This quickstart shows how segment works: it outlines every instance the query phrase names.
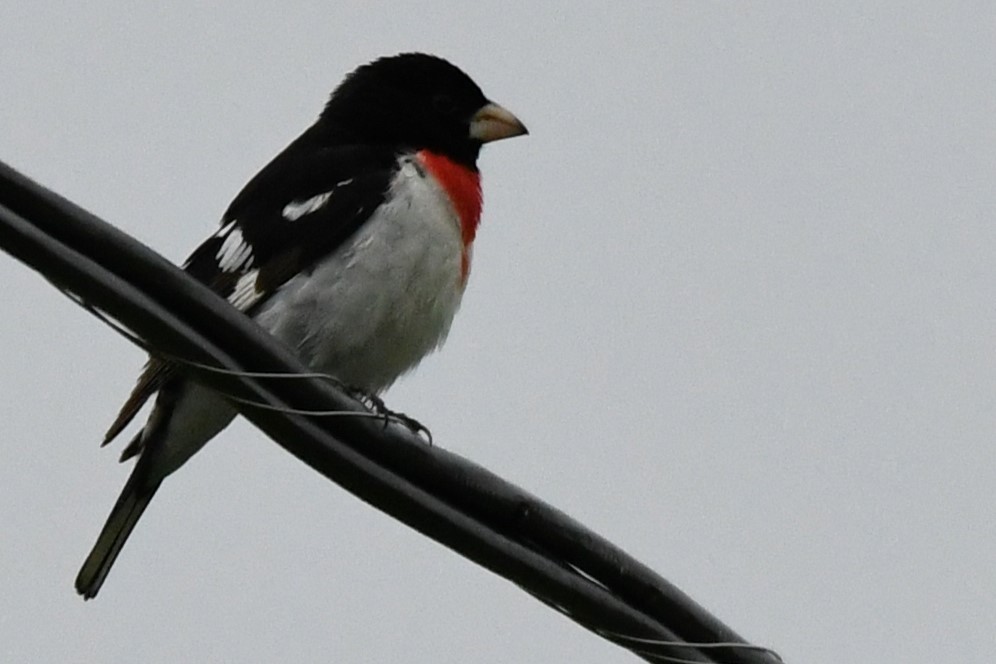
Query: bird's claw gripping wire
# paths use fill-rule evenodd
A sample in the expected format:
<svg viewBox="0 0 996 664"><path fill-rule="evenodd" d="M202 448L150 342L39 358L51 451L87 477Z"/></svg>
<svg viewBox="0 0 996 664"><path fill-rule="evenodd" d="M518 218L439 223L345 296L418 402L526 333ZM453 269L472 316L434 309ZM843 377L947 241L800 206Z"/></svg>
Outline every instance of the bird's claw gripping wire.
<svg viewBox="0 0 996 664"><path fill-rule="evenodd" d="M431 431L424 425L414 418L402 413L394 411L387 407L383 399L360 388L353 386L344 386L344 390L351 396L363 404L372 412L383 417L385 429L390 421L394 421L403 425L413 432L416 436L424 437L430 446L433 442Z"/></svg>

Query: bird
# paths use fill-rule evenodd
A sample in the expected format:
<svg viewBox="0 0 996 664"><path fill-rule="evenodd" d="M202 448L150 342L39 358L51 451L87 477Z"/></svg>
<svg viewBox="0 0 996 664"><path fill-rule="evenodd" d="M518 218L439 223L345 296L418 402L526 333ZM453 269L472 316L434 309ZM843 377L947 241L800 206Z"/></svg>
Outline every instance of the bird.
<svg viewBox="0 0 996 664"><path fill-rule="evenodd" d="M182 268L292 349L306 365L374 398L444 342L467 285L474 241L481 218L482 196L478 157L483 144L529 133L514 114L486 97L479 86L459 68L439 56L422 53L402 53L377 59L356 68L333 90L315 122L247 182L223 214L218 229L192 252ZM227 398L185 377L174 362L151 355L134 388L105 435L103 446L115 439L154 395L153 408L141 429L124 448L120 460L138 459L74 584L85 600L96 596L136 524L163 482L233 420L238 410Z"/></svg>

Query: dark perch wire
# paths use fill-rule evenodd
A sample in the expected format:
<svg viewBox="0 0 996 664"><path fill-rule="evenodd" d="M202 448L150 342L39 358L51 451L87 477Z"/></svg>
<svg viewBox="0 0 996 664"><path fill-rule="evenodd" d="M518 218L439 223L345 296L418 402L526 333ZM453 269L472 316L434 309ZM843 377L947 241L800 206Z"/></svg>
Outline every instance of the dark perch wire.
<svg viewBox="0 0 996 664"><path fill-rule="evenodd" d="M236 397L242 413L284 448L348 491L514 583L585 627L651 661L720 662L734 664L770 664L781 661L773 652L751 645L667 581L601 537L530 494L457 455L425 443L406 429L359 417L309 417L280 410L357 411L363 407L317 376L277 380L245 376L237 372L309 373L299 361L251 321L159 255L99 219L0 163L0 246L57 285L126 325L153 349L203 365L222 367L233 374L184 365L197 380Z"/></svg>

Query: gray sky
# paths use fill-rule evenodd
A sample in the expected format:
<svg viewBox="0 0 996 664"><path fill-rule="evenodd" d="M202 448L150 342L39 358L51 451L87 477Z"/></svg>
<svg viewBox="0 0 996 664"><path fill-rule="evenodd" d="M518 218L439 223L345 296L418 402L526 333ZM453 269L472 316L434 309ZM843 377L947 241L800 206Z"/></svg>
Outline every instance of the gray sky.
<svg viewBox="0 0 996 664"><path fill-rule="evenodd" d="M991 3L746 3L445 3L426 0L407 10L383 3L289 2L269 10L236 3L175 3L152 10L132 3L4 3L0 15L0 157L179 262L208 233L240 185L310 122L342 74L375 56L416 49L448 57L530 126L531 136L489 146L482 157L486 209L467 296L446 347L388 393L388 403L432 426L437 443L470 457L564 509L662 573L744 635L795 662L991 662L996 617L996 360L994 355L996 254L996 7ZM0 423L0 661L599 662L635 661L505 582L366 506L309 470L244 422L234 425L163 486L96 600L83 604L71 583L130 470L97 443L142 365L141 354L12 259L1 257Z"/></svg>

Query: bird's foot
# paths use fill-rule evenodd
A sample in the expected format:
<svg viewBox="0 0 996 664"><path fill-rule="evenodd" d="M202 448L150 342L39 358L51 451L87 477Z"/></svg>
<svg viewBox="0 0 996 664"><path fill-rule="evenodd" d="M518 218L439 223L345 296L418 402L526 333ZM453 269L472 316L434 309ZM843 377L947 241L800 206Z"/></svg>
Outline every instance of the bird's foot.
<svg viewBox="0 0 996 664"><path fill-rule="evenodd" d="M372 412L383 418L385 428L391 420L402 424L418 436L423 436L431 446L433 442L431 431L424 425L414 418L402 413L394 411L387 407L383 399L376 395L352 386L347 386L346 390L349 394L362 403Z"/></svg>

